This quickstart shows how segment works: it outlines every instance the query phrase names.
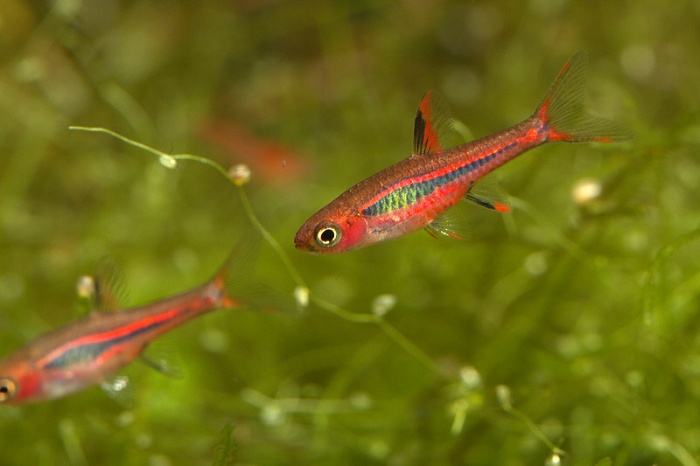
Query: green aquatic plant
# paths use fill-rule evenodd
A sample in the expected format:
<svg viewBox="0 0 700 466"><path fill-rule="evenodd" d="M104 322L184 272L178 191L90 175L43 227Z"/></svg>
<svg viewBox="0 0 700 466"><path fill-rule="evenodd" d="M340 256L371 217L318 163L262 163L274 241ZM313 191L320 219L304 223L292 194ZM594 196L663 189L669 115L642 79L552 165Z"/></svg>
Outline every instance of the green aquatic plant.
<svg viewBox="0 0 700 466"><path fill-rule="evenodd" d="M300 274L286 253L257 217L246 194L244 187L252 175L247 167L239 165L227 169L220 164L202 156L190 154L169 154L104 128L71 126L70 130L104 133L152 154L156 156L160 164L167 169L173 169L182 161L191 161L209 166L230 181L235 186L248 218L264 239L273 249L296 284L294 295L298 306L305 307L310 303L337 317L353 323L373 325L379 329L392 341L428 370L443 379L448 384L455 384L459 387L467 387L472 384L473 376L465 376L466 373L473 374L473 369L463 369L458 377L446 372L408 338L386 320L385 316L395 304L393 299L385 295L376 297L370 313L353 312L319 297L308 287ZM294 400L289 403L274 402L253 391L247 391L248 395L242 394L254 405L258 406L269 420L272 412L277 416L297 411L300 405L309 405L301 411L323 416L336 410L328 411L324 406L334 405L334 402L326 401L313 402ZM513 406L509 389L504 385L499 385L495 389L500 405L504 411L519 420L541 440L551 452L550 458L556 465L556 459L566 455L564 451L549 440L544 432L524 413ZM473 390L467 388L465 397L458 397L459 401L453 405L452 434L458 435L464 422L465 411L464 402ZM232 447L231 441L232 429L227 427L221 432L224 437L221 449L229 454L219 452L214 464L226 464L220 462L229 457ZM346 409L351 409L358 404L351 403Z"/></svg>

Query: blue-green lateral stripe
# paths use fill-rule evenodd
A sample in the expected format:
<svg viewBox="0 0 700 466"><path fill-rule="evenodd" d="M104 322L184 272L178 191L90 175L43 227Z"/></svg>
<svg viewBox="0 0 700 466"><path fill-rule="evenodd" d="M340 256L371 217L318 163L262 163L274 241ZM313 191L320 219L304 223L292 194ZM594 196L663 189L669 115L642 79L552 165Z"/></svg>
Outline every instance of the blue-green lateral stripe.
<svg viewBox="0 0 700 466"><path fill-rule="evenodd" d="M118 345L160 326L164 322L155 322L147 326L142 327L131 333L115 338L78 345L69 349L57 357L46 364L45 367L52 369L67 368L73 365L87 362L98 358L113 346Z"/></svg>
<svg viewBox="0 0 700 466"><path fill-rule="evenodd" d="M404 208L416 203L422 198L432 194L436 188L443 186L452 182L481 167L499 155L502 152L500 150L492 154L478 159L435 178L407 185L388 193L373 204L362 210L362 214L366 216L374 216L381 215Z"/></svg>

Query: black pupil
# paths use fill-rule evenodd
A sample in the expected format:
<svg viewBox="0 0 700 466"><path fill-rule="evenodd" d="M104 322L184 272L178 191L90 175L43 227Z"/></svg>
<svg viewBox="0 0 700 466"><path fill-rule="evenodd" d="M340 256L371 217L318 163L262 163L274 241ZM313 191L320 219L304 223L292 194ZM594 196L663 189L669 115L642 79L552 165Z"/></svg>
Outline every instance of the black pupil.
<svg viewBox="0 0 700 466"><path fill-rule="evenodd" d="M325 243L329 243L333 241L335 237L335 233L332 229L328 228L324 229L326 230L323 230L320 236L321 240Z"/></svg>
<svg viewBox="0 0 700 466"><path fill-rule="evenodd" d="M8 393L9 391L8 387L7 386L3 386L1 387L0 388L0 393Z"/></svg>

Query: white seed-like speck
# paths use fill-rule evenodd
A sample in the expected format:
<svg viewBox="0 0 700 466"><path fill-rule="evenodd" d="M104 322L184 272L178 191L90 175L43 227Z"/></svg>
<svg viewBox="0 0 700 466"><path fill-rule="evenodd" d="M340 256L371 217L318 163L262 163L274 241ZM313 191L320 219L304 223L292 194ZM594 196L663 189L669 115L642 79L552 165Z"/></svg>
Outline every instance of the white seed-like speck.
<svg viewBox="0 0 700 466"><path fill-rule="evenodd" d="M393 309L394 306L396 305L397 299L395 295L387 294L383 294L374 298L371 304L372 313L378 316L383 316Z"/></svg>
<svg viewBox="0 0 700 466"><path fill-rule="evenodd" d="M294 297L296 302L299 307L304 308L308 307L309 301L309 288L302 286L297 286L294 290Z"/></svg>
<svg viewBox="0 0 700 466"><path fill-rule="evenodd" d="M177 166L177 161L174 157L167 155L164 154L159 157L159 160L160 164L166 168L173 169Z"/></svg>
<svg viewBox="0 0 700 466"><path fill-rule="evenodd" d="M232 181L238 186L242 186L250 181L252 173L249 167L245 164L239 164L232 166L229 170L229 175Z"/></svg>
<svg viewBox="0 0 700 466"><path fill-rule="evenodd" d="M511 397L511 393L509 387L505 385L501 384L501 385L496 386L496 392L497 398L501 406L504 410L509 411L512 409Z"/></svg>
<svg viewBox="0 0 700 466"><path fill-rule="evenodd" d="M76 289L78 297L86 299L92 299L96 292L96 285L94 277L87 275L79 277L76 283Z"/></svg>
<svg viewBox="0 0 700 466"><path fill-rule="evenodd" d="M575 202L580 205L584 205L598 198L602 193L602 186L599 181L591 179L582 179L576 183L572 191L572 196Z"/></svg>

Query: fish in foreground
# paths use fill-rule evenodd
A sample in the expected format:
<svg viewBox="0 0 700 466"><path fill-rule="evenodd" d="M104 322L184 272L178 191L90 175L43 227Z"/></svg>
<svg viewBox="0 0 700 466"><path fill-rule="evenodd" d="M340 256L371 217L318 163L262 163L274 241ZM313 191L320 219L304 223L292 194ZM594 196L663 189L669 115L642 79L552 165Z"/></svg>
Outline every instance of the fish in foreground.
<svg viewBox="0 0 700 466"><path fill-rule="evenodd" d="M566 63L534 114L520 124L492 135L449 149L443 146L444 132L451 130L452 121L446 108L431 90L427 92L420 103L415 120L413 155L355 185L311 217L297 232L295 242L296 248L315 254L327 254L347 252L401 236L425 228L432 234L459 237L454 220L443 214L463 199L497 211L508 211L508 205L480 196L473 188L478 180L515 157L546 142L611 142L631 139L631 133L617 123L588 114L584 111L586 54L579 51Z"/></svg>
<svg viewBox="0 0 700 466"><path fill-rule="evenodd" d="M39 337L28 345L0 361L0 404L16 404L45 401L64 396L104 381L137 358L154 339L192 319L215 309L236 308L242 306L227 294L225 280L226 264L212 280L189 291L129 310L108 312L93 312L87 317Z"/></svg>

